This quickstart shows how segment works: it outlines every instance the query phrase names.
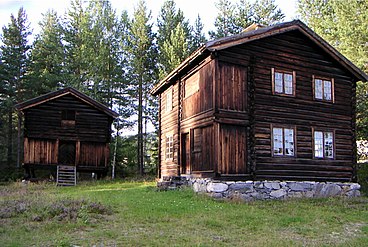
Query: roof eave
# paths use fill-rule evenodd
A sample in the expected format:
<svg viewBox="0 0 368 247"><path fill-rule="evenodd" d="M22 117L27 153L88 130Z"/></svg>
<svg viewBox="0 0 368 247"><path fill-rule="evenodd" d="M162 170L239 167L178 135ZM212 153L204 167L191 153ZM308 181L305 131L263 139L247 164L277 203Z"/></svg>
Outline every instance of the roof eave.
<svg viewBox="0 0 368 247"><path fill-rule="evenodd" d="M62 97L68 94L71 94L84 102L101 111L115 119L119 116L116 112L110 109L86 95L80 92L73 88L69 87L63 89L45 94L32 99L26 101L15 105L15 108L19 111L23 111L36 106L55 99L61 97Z"/></svg>
<svg viewBox="0 0 368 247"><path fill-rule="evenodd" d="M185 68L194 60L203 54L207 49L206 45L202 45L187 58L181 63L172 71L164 78L153 88L150 91L151 94L155 96L156 95L160 92L161 88L163 88L165 85L170 84L171 80Z"/></svg>

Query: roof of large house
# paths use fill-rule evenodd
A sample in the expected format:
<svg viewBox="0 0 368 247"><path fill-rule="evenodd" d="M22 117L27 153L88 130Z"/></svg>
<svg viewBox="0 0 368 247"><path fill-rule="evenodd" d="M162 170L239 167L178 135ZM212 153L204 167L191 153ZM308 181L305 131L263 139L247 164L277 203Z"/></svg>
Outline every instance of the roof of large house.
<svg viewBox="0 0 368 247"><path fill-rule="evenodd" d="M173 79L182 72L206 57L212 52L222 50L231 47L246 43L265 38L279 34L297 30L299 31L316 44L336 60L340 64L356 77L357 80L368 81L368 76L340 53L327 42L318 35L300 20L295 20L278 24L266 27L264 27L257 25L252 25L239 34L221 38L208 42L200 47L172 71L154 87L151 92L154 96L161 92L172 83L172 78Z"/></svg>

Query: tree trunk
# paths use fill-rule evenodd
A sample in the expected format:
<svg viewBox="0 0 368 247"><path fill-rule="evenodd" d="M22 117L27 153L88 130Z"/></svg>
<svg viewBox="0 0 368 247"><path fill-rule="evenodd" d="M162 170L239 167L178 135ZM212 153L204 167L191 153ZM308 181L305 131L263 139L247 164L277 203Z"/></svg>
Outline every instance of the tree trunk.
<svg viewBox="0 0 368 247"><path fill-rule="evenodd" d="M139 89L138 95L139 93L138 112L138 148L137 153L139 173L140 175L144 175L143 164L143 84L142 76L139 83Z"/></svg>
<svg viewBox="0 0 368 247"><path fill-rule="evenodd" d="M112 179L115 179L115 172L116 162L117 148L118 142L119 130L117 129L116 139L115 143L114 152L112 166Z"/></svg>
<svg viewBox="0 0 368 247"><path fill-rule="evenodd" d="M8 113L8 130L7 147L7 164L10 165L12 164L13 158L12 160L13 146L13 136L12 129L13 131L12 124L12 110L10 109Z"/></svg>

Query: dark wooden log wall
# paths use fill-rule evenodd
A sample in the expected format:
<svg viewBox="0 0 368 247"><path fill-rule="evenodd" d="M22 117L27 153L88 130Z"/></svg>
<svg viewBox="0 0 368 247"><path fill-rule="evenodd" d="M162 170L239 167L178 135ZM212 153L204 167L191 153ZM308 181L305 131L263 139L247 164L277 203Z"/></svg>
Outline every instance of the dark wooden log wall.
<svg viewBox="0 0 368 247"><path fill-rule="evenodd" d="M197 128L193 129L193 133L192 152L192 156L191 160L192 170L193 173L200 172L214 172L214 155L213 150L215 149L214 142L213 137L214 139L213 132L213 125L210 126Z"/></svg>
<svg viewBox="0 0 368 247"><path fill-rule="evenodd" d="M82 101L71 95L66 95L49 101L29 109L25 111L25 136L31 138L61 139L64 140L102 142L109 142L111 137L111 127L112 119L104 113L96 109ZM75 110L76 114L75 126L61 126L62 110Z"/></svg>
<svg viewBox="0 0 368 247"><path fill-rule="evenodd" d="M101 166L107 166L109 157L109 145L104 143L90 143L86 142L88 143L80 143L80 157L77 158L77 164L81 166L91 166L93 163L96 167Z"/></svg>
<svg viewBox="0 0 368 247"><path fill-rule="evenodd" d="M183 104L183 110L182 121L193 116L204 112L213 108L213 78L214 64L206 61L206 63L183 79L184 83L183 84L184 93Z"/></svg>
<svg viewBox="0 0 368 247"><path fill-rule="evenodd" d="M247 147L246 143L247 141L246 130L246 126L241 126L226 124L221 124L220 126L218 159L219 163L218 173L222 175L226 175L233 174L245 176L247 172L246 168L247 158Z"/></svg>
<svg viewBox="0 0 368 247"><path fill-rule="evenodd" d="M255 179L281 179L351 181L353 169L353 133L352 126L353 118L352 105L354 105L352 91L353 93L352 76L317 45L307 39L297 31L293 31L227 49L227 50L219 53L219 59L237 64L246 64L249 57L254 56L254 84L255 91L254 100L255 165ZM271 157L271 124L295 126L296 130L296 157ZM312 132L313 128L319 128L323 130L331 130L335 132L335 158L331 160L313 159L313 139ZM296 97L291 97L272 95L271 68L296 72ZM334 103L317 101L313 100L313 86L312 75L334 79Z"/></svg>
<svg viewBox="0 0 368 247"><path fill-rule="evenodd" d="M179 83L176 84L168 88L165 92L160 95L160 115L161 133L160 140L160 153L161 177L170 176L177 176L179 167L178 166L178 158L179 140L180 140L178 131L179 119ZM166 147L166 135L173 135L173 142L174 154L172 160L167 160L165 155ZM168 93L168 89L172 91L172 110L169 112L166 111L166 94Z"/></svg>
<svg viewBox="0 0 368 247"><path fill-rule="evenodd" d="M24 139L24 163L27 164L45 164L49 165L58 163L58 145L57 140L34 139L30 139L26 137Z"/></svg>

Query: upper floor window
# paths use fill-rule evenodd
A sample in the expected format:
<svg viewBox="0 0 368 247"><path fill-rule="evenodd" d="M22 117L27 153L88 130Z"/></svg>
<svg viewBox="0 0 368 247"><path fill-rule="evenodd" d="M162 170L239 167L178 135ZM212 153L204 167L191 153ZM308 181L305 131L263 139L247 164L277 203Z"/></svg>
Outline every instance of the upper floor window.
<svg viewBox="0 0 368 247"><path fill-rule="evenodd" d="M334 80L332 79L326 79L315 77L313 76L314 93L314 97L316 100L320 100L333 102L334 100Z"/></svg>
<svg viewBox="0 0 368 247"><path fill-rule="evenodd" d="M291 128L273 127L272 130L273 156L294 156L295 152L294 145L294 130L295 129Z"/></svg>
<svg viewBox="0 0 368 247"><path fill-rule="evenodd" d="M166 160L172 160L173 158L173 135L167 135L166 138L166 143L165 156Z"/></svg>
<svg viewBox="0 0 368 247"><path fill-rule="evenodd" d="M173 92L172 88L169 88L166 93L166 112L170 112L172 110L173 106L172 101L173 103L173 94L172 90Z"/></svg>
<svg viewBox="0 0 368 247"><path fill-rule="evenodd" d="M64 127L71 127L75 126L76 113L75 110L62 110L61 117L61 126Z"/></svg>
<svg viewBox="0 0 368 247"><path fill-rule="evenodd" d="M274 94L277 94L291 96L295 96L295 87L296 75L295 71L282 71L272 68L272 89Z"/></svg>
<svg viewBox="0 0 368 247"><path fill-rule="evenodd" d="M334 158L334 133L331 131L314 131L314 157L317 158Z"/></svg>

